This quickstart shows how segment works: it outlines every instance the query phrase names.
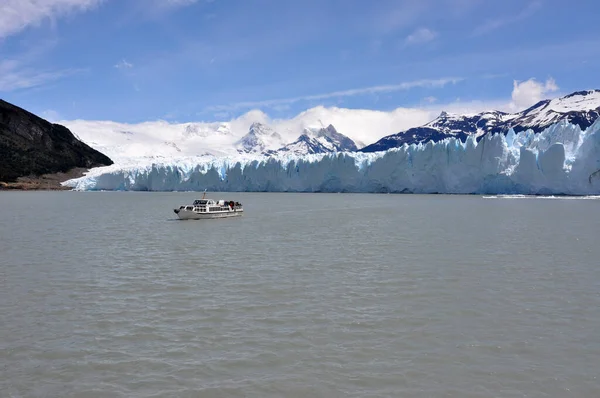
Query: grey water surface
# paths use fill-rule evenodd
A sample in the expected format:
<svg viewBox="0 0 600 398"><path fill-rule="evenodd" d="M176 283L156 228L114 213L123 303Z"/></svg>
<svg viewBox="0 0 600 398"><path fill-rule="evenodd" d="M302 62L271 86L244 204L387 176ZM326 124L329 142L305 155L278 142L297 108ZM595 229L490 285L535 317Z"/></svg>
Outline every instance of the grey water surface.
<svg viewBox="0 0 600 398"><path fill-rule="evenodd" d="M507 199L472 196L341 194L219 193L209 196L243 202L246 211L242 218L178 222L171 209L201 196L196 193L60 192L0 192L0 397L587 397L600 398L600 200L568 199Z"/></svg>

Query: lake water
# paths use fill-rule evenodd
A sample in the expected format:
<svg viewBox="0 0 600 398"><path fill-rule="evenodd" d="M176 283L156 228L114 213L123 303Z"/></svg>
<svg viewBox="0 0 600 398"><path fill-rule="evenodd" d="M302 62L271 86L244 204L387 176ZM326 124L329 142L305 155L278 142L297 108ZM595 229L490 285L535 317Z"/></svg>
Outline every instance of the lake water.
<svg viewBox="0 0 600 398"><path fill-rule="evenodd" d="M210 195L243 202L246 213L242 218L178 222L171 209L199 197L197 193L162 193L0 192L0 397L600 397L600 200L564 199L498 199L473 196L245 193Z"/></svg>

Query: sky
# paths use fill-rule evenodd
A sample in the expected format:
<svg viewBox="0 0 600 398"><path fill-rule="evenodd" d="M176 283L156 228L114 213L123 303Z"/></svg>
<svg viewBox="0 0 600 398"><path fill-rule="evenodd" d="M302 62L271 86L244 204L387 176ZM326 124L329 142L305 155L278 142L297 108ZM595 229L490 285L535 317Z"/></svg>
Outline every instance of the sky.
<svg viewBox="0 0 600 398"><path fill-rule="evenodd" d="M595 0L315 0L0 0L0 98L52 120L106 120L127 123L161 120L173 122L232 120L256 109L276 119L287 119L316 106L389 111L396 109L468 112L488 109L518 111L544 98L550 98L580 90L600 88L600 28Z"/></svg>

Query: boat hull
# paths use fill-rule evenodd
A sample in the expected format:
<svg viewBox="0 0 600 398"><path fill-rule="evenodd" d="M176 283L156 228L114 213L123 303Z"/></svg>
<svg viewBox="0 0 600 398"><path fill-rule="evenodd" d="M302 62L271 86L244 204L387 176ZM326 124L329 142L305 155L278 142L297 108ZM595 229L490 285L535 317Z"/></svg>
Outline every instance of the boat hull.
<svg viewBox="0 0 600 398"><path fill-rule="evenodd" d="M223 218L238 217L243 215L243 210L239 210L223 212L215 212L201 213L189 210L183 209L176 209L176 213L180 220L193 220L210 219Z"/></svg>

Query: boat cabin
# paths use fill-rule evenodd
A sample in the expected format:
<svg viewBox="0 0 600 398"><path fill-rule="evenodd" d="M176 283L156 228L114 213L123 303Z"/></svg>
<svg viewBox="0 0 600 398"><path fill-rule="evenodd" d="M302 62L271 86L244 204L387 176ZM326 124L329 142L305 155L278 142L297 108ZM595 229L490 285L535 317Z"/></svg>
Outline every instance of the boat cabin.
<svg viewBox="0 0 600 398"><path fill-rule="evenodd" d="M201 199L193 201L193 205L182 206L179 208L187 210L201 213L218 212L226 212L239 210L242 208L242 204L238 202L221 200L216 201L212 199Z"/></svg>

